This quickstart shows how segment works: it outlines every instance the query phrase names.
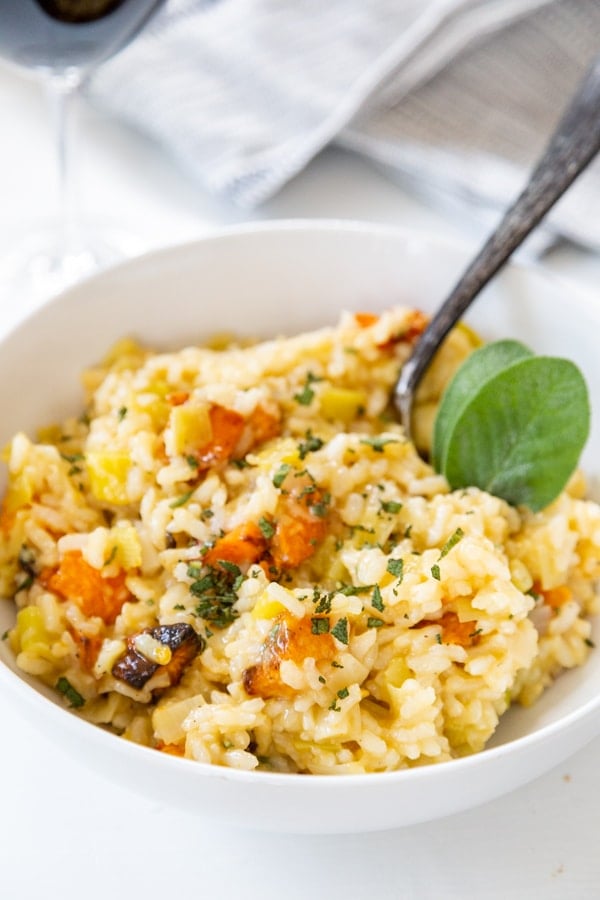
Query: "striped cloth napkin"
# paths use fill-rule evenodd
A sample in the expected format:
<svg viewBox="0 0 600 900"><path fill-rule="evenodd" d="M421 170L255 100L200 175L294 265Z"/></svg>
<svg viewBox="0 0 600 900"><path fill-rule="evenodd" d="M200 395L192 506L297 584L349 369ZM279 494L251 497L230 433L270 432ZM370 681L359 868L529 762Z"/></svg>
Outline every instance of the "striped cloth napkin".
<svg viewBox="0 0 600 900"><path fill-rule="evenodd" d="M333 142L370 158L407 185L441 202L452 201L496 213L517 193L576 84L600 46L600 1L592 0L265 0L170 0L136 41L100 68L88 82L89 98L160 142L188 172L212 191L248 208L261 204L299 171L324 147ZM595 163L556 208L548 221L554 234L600 250L600 166Z"/></svg>

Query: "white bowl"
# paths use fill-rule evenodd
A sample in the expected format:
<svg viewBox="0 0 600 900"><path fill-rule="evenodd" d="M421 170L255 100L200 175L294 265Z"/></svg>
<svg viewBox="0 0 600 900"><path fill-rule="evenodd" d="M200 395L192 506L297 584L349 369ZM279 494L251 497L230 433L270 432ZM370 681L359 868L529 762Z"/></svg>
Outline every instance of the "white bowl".
<svg viewBox="0 0 600 900"><path fill-rule="evenodd" d="M121 336L132 335L161 348L190 344L223 329L254 335L289 334L336 320L340 309L376 311L396 302L434 311L469 257L465 249L390 229L344 223L287 223L243 228L137 259L80 285L41 308L0 342L0 446L16 431L65 417L81 407L80 373ZM305 776L237 771L178 759L127 742L79 719L59 705L53 696L16 669L6 642L0 643L0 689L32 721L68 753L75 754L107 776L158 800L219 821L254 828L292 832L363 832L411 824L451 814L502 795L555 766L600 731L600 652L595 651L584 667L564 674L533 708L512 710L504 717L489 749L468 758L394 773L342 776ZM467 319L486 338L517 337L537 351L573 358L586 376L595 410L600 409L600 355L596 347L600 326L600 307L538 271L510 266L480 298ZM600 424L595 420L583 461L597 498L600 468ZM12 605L1 602L0 634L13 623Z"/></svg>

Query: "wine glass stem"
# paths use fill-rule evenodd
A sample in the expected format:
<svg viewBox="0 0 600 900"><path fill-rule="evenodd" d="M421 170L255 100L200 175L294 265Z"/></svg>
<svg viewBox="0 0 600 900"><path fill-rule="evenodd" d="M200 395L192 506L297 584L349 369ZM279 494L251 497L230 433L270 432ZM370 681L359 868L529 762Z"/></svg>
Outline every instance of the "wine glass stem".
<svg viewBox="0 0 600 900"><path fill-rule="evenodd" d="M47 90L53 123L56 160L58 219L59 256L65 258L77 251L77 216L75 190L72 167L72 110L75 97L81 81L79 73L75 70L67 70L59 74L54 74L46 80Z"/></svg>

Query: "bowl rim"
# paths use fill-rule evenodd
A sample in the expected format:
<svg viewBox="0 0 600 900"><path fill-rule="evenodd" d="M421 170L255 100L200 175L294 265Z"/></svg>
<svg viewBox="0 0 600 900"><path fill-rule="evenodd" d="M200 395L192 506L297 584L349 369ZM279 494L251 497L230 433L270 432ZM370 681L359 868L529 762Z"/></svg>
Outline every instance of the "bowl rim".
<svg viewBox="0 0 600 900"><path fill-rule="evenodd" d="M411 768L369 773L303 774L257 770L248 771L156 753L154 749L129 741L85 719L76 712L50 699L11 668L0 656L0 680L28 705L78 734L87 742L100 742L114 755L127 755L132 759L167 766L175 772L185 773L186 779L204 776L235 782L292 786L312 790L318 785L356 785L357 790L381 782L398 782L443 779L452 773L491 765L493 761L534 749L551 737L591 718L600 711L600 694L555 721L541 725L532 732L466 756ZM427 233L424 229L412 229L407 226L340 218L285 218L226 225L199 237L150 250L88 277L27 312L24 316L0 333L0 347L49 308L68 302L70 298L86 292L89 286L105 280L118 279L122 274L142 272L152 262L166 260L173 256L190 254L200 245L262 235L289 233L350 233L401 241L421 248L428 245L458 254L467 264L473 251L473 242L452 236ZM544 268L540 262L510 260L497 277L502 278L504 273L513 271L568 288L570 299L574 295L582 302L595 304L592 291ZM45 735L50 740L55 739L51 733Z"/></svg>
<svg viewBox="0 0 600 900"><path fill-rule="evenodd" d="M406 245L422 245L429 244L459 255L466 266L480 249L481 242L460 236L445 234L430 234L424 227L414 228L404 224L383 223L351 218L287 217L289 218L260 220L222 225L199 236L148 250L113 264L99 272L86 276L75 284L28 310L19 318L0 332L0 346L16 331L27 324L45 310L78 294L90 286L105 280L109 281L127 272L135 273L155 260L159 262L175 255L189 255L197 246L265 234L296 233L347 233L402 241ZM501 279L509 272L518 272L525 276L529 275L554 285L561 285L581 302L595 304L597 300L589 287L574 282L567 276L547 270L541 261L513 257L506 262L492 280Z"/></svg>
<svg viewBox="0 0 600 900"><path fill-rule="evenodd" d="M176 772L185 773L186 778L205 776L236 782L298 785L300 789L313 789L318 785L356 784L357 788L372 785L375 778L379 782L400 782L442 779L454 772L488 766L496 760L534 749L558 732L561 732L593 716L600 708L600 696L589 700L582 706L556 721L542 726L529 734L508 741L498 746L486 748L466 756L409 768L372 773L304 774L258 770L249 771L206 763L166 754L159 754L152 748L129 741L85 719L75 711L63 706L47 697L17 674L0 659L0 680L29 706L39 710L44 715L73 731L87 742L101 742L113 756L125 754L151 764L166 765ZM54 737L54 733L44 734L51 741Z"/></svg>

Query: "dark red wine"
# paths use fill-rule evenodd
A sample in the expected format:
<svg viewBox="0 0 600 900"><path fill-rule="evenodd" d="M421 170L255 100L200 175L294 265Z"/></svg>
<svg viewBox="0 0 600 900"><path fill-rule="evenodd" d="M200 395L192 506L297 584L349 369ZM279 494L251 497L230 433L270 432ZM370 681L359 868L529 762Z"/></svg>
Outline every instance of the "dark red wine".
<svg viewBox="0 0 600 900"><path fill-rule="evenodd" d="M117 52L142 29L151 15L165 0L0 0L0 55L21 66L62 71L71 68L88 69Z"/></svg>

